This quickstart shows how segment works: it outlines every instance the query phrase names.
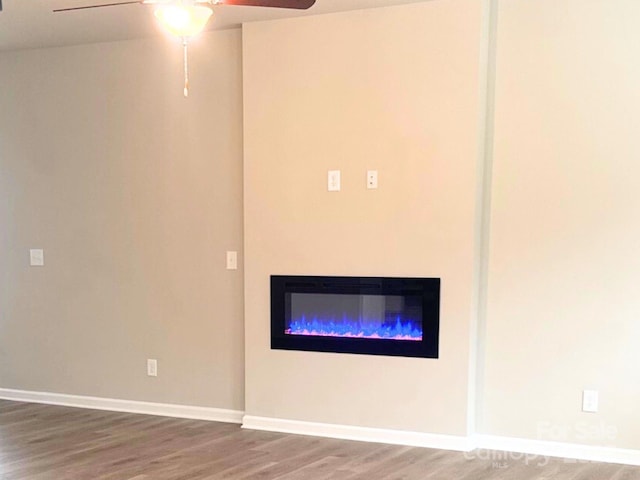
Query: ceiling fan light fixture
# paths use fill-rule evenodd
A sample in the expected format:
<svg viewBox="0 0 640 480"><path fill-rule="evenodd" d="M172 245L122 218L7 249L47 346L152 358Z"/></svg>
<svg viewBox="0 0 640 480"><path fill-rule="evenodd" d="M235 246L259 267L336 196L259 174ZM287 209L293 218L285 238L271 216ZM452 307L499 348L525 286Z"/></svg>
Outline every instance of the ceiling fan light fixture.
<svg viewBox="0 0 640 480"><path fill-rule="evenodd" d="M206 6L198 5L187 5L180 3L169 3L165 4L159 4L154 11L156 17L165 29L175 36L184 37L191 37L198 34L203 30L212 14L212 9Z"/></svg>

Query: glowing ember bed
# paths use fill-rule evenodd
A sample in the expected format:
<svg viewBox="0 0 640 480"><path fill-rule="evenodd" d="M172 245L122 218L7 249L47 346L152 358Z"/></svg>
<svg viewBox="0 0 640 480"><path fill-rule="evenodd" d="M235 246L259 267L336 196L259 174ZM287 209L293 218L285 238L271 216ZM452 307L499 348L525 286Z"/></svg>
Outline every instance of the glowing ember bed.
<svg viewBox="0 0 640 480"><path fill-rule="evenodd" d="M438 353L440 278L345 277L291 276L271 276L271 348L277 349L437 358Z"/></svg>

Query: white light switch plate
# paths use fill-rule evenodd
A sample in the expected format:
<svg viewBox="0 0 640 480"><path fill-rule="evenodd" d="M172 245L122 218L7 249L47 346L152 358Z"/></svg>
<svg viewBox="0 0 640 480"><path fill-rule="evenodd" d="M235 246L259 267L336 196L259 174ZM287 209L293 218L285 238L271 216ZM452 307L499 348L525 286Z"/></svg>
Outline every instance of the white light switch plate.
<svg viewBox="0 0 640 480"><path fill-rule="evenodd" d="M594 390L584 390L583 393L583 407L582 405L583 412L595 413L598 412L599 398L598 391Z"/></svg>
<svg viewBox="0 0 640 480"><path fill-rule="evenodd" d="M43 249L30 249L30 266L44 266L44 253Z"/></svg>
<svg viewBox="0 0 640 480"><path fill-rule="evenodd" d="M238 266L237 257L237 252L235 251L227 251L226 266L227 270L237 270Z"/></svg>
<svg viewBox="0 0 640 480"><path fill-rule="evenodd" d="M378 187L378 171L376 170L368 170L367 173L367 188L370 189L377 189Z"/></svg>
<svg viewBox="0 0 640 480"><path fill-rule="evenodd" d="M340 191L341 187L341 179L340 170L329 170L328 173L328 191Z"/></svg>

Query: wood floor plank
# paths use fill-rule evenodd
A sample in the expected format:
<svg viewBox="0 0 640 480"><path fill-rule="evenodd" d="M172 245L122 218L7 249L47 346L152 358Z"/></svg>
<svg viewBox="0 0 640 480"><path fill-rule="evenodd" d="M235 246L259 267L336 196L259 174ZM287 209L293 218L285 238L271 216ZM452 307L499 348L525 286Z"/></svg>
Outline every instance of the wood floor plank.
<svg viewBox="0 0 640 480"><path fill-rule="evenodd" d="M640 480L640 467L578 462L542 458L529 463L523 458L499 452L486 456L475 456L456 452L245 430L236 425L219 423L42 405L0 400L0 480L552 480Z"/></svg>

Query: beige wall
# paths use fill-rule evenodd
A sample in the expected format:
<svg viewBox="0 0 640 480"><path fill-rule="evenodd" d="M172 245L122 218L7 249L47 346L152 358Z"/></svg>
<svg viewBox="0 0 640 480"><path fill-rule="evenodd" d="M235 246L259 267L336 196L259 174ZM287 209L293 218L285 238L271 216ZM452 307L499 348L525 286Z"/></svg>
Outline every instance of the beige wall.
<svg viewBox="0 0 640 480"><path fill-rule="evenodd" d="M637 129L640 124L640 3L634 0L538 0L500 1L498 40L495 141L491 236L484 431L493 434L595 444L640 449L640 383L638 379L640 324L640 257L637 250L640 243L640 136ZM581 392L585 387L600 390L600 414L581 414Z"/></svg>
<svg viewBox="0 0 640 480"><path fill-rule="evenodd" d="M137 41L0 54L0 387L243 409L252 415L461 435L469 432L474 323L481 246L479 234L483 101L485 95L482 53L486 21L480 0L436 0L412 5L245 25L243 48L239 30L207 34L192 47L192 98L181 97L181 60L179 46L162 41ZM639 166L640 6L636 0L497 0L498 21L495 114L491 198L486 329L478 332L479 351L485 354L478 401L481 433L640 449L638 363L640 261L635 253L640 240ZM275 351L269 349L269 274L442 276L441 359L435 360ZM242 87L244 77L244 199L246 264L243 293L243 273L224 271L224 250L242 249ZM600 414L580 413L582 389L600 390ZM338 194L326 192L326 171L341 168L343 188ZM45 248L46 267L28 268L28 248ZM379 169L380 189L365 189L365 170ZM159 358L160 377L145 376L145 358ZM243 373L243 306L245 311L246 378Z"/></svg>
<svg viewBox="0 0 640 480"><path fill-rule="evenodd" d="M243 34L244 49L245 251L246 408L249 415L449 434L466 434L469 340L472 305L476 169L479 138L481 1L451 0L246 25ZM440 360L279 351L269 349L269 278L271 274L422 276L442 277ZM342 192L327 193L326 179L329 168L342 170ZM366 169L379 170L379 190L365 189Z"/></svg>
<svg viewBox="0 0 640 480"><path fill-rule="evenodd" d="M122 42L0 54L0 63L0 295L0 387L243 409L242 271L225 271L225 251L242 249L242 199L241 32L236 30L203 35L192 47L192 97L182 98L181 47L163 40ZM45 268L28 268L28 248L45 248ZM146 377L146 358L159 359L159 377Z"/></svg>

